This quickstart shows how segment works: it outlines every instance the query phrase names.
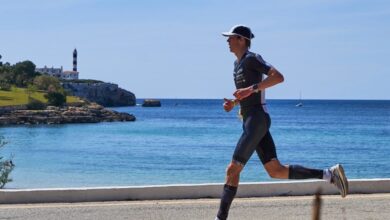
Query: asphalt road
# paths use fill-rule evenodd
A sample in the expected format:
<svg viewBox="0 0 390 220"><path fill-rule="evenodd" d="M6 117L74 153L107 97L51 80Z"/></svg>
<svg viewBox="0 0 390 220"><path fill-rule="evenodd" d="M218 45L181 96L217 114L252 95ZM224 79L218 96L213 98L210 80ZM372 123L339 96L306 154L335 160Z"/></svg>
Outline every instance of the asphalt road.
<svg viewBox="0 0 390 220"><path fill-rule="evenodd" d="M37 204L0 205L0 219L15 220L40 220L71 219L84 220L88 219L95 220L119 220L123 219L138 220L200 220L207 219L214 220L219 204L219 199L201 199L199 200L177 200L143 201L109 202L83 203L61 203ZM229 220L254 220L265 219L269 220L290 219L311 219L312 213L312 206L314 197L310 196L302 197L279 197L235 199L231 208ZM321 219L339 219L343 220L370 219L390 219L390 194L369 194L365 195L350 195L344 199L339 196L322 196Z"/></svg>

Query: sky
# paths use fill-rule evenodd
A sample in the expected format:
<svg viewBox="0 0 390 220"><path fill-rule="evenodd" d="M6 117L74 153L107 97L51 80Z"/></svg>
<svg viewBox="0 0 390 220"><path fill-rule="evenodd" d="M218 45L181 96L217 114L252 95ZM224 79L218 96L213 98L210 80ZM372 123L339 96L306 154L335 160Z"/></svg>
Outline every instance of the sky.
<svg viewBox="0 0 390 220"><path fill-rule="evenodd" d="M276 99L298 99L301 92L303 99L390 99L390 1L384 0L365 1L361 0L275 0L271 1L255 0L238 1L232 0L144 0L140 1L124 0L11 0L0 0L0 52L3 62L13 63L30 59L37 67L50 66L59 67L63 66L65 70L72 70L72 52L75 47L78 51L78 69L81 79L96 79L117 84L121 87L134 93L137 98L205 98L214 99L231 98L235 88L233 80L233 64L235 57L229 50L226 39L220 34L238 23L250 26L256 37L252 40L251 51L258 53L284 75L285 79L283 83L266 90L267 98Z"/></svg>

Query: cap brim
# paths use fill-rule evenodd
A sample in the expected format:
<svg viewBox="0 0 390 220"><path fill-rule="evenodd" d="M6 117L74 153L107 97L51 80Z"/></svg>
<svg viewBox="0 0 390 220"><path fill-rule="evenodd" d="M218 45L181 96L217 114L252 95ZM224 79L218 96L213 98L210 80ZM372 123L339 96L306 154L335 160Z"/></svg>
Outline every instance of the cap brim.
<svg viewBox="0 0 390 220"><path fill-rule="evenodd" d="M241 36L235 33L227 32L226 32L222 32L222 35L226 37L233 36Z"/></svg>
<svg viewBox="0 0 390 220"><path fill-rule="evenodd" d="M222 35L226 37L235 36L239 36L249 40L252 40L248 38L239 34L227 32L223 32ZM254 36L252 33L252 38L254 38Z"/></svg>

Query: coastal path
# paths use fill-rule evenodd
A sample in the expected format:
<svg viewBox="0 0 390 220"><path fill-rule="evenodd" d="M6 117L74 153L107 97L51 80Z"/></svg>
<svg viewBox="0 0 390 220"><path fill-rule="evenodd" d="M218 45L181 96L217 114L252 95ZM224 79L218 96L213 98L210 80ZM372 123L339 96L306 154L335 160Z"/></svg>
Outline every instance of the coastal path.
<svg viewBox="0 0 390 220"><path fill-rule="evenodd" d="M0 219L15 220L37 220L70 219L85 220L89 219L98 220L119 220L123 219L134 220L213 220L217 211L219 203L219 199L197 199L195 200L160 200L138 201L104 202L80 203L59 203L0 205ZM288 219L311 219L314 196L287 196L285 197L237 198L233 203L230 214L230 220L244 220L273 219L277 220ZM322 196L321 219L327 219L331 220L336 219L346 220L371 219L390 219L390 194L353 194L344 199L339 196L333 195Z"/></svg>

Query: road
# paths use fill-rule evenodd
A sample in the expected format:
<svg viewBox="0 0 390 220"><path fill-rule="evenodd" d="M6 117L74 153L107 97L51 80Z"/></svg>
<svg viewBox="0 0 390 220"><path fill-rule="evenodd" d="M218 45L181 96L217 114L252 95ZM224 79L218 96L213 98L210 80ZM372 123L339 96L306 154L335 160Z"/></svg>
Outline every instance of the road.
<svg viewBox="0 0 390 220"><path fill-rule="evenodd" d="M219 199L201 199L199 200L177 200L143 201L109 202L81 203L64 203L32 204L0 205L0 219L15 220L41 220L70 219L85 220L89 219L98 220L119 220L123 219L132 220L214 220L219 204ZM241 198L235 199L231 208L229 220L254 220L265 219L269 220L290 219L311 219L312 211L313 196L303 196L301 197L279 197L257 198ZM331 220L338 219L344 220L348 219L352 220L361 219L390 219L390 194L369 194L365 195L349 195L345 200L338 196L323 196L322 199L321 219L327 219Z"/></svg>

